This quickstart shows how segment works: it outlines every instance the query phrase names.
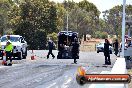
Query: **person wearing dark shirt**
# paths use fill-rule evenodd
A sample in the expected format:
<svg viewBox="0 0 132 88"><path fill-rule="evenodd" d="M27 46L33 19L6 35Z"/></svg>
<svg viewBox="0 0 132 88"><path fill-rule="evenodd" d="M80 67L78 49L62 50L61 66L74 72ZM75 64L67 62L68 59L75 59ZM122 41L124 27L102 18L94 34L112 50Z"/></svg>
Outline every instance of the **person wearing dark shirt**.
<svg viewBox="0 0 132 88"><path fill-rule="evenodd" d="M60 43L59 46L59 53L60 57L58 58L62 58L62 56L64 52L64 50L65 48L63 43Z"/></svg>
<svg viewBox="0 0 132 88"><path fill-rule="evenodd" d="M111 65L110 54L109 46L111 46L111 45L108 40L109 39L105 39L104 48L104 50L105 62L106 65Z"/></svg>
<svg viewBox="0 0 132 88"><path fill-rule="evenodd" d="M114 47L115 54L117 57L118 51L119 44L117 39L116 39L113 45Z"/></svg>
<svg viewBox="0 0 132 88"><path fill-rule="evenodd" d="M76 38L75 38L73 43L72 44L72 56L74 60L74 63L77 64L76 58L77 59L78 58L79 50L79 44Z"/></svg>
<svg viewBox="0 0 132 88"><path fill-rule="evenodd" d="M53 55L52 51L54 47L54 42L51 40L49 40L48 43L49 52L48 53L47 58L48 60L50 53L52 55L53 59L55 58L54 53Z"/></svg>

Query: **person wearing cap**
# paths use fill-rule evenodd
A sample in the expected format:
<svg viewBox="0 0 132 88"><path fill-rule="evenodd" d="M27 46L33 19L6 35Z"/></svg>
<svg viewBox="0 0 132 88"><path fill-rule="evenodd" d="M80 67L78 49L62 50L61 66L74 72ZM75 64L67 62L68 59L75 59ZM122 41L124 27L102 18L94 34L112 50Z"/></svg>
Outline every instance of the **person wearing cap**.
<svg viewBox="0 0 132 88"><path fill-rule="evenodd" d="M74 63L77 64L76 58L77 59L78 58L79 50L79 44L77 38L75 36L74 41L72 44L72 51L71 49L72 53L72 58L74 59Z"/></svg>
<svg viewBox="0 0 132 88"><path fill-rule="evenodd" d="M7 38L7 42L5 47L6 57L6 61L10 60L10 63L8 65L12 65L12 56L13 46L10 40L10 36L8 34ZM4 64L6 65L8 64Z"/></svg>

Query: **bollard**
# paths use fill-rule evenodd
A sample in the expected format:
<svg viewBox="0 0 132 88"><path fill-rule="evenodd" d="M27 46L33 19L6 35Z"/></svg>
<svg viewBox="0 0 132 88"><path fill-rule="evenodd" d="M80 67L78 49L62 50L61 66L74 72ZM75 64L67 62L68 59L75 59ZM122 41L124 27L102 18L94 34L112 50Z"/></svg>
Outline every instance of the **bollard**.
<svg viewBox="0 0 132 88"><path fill-rule="evenodd" d="M2 65L6 64L6 54L7 53L3 52L3 58Z"/></svg>
<svg viewBox="0 0 132 88"><path fill-rule="evenodd" d="M35 59L33 49L32 51L31 60L34 60Z"/></svg>

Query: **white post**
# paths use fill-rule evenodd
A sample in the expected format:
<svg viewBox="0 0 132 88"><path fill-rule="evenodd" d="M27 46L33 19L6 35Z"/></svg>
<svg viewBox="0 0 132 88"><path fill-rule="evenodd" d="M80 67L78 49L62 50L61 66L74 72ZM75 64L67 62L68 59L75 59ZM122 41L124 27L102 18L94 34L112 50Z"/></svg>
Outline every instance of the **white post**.
<svg viewBox="0 0 132 88"><path fill-rule="evenodd" d="M68 14L69 16L68 11L68 6L67 9L67 35L68 33L68 16L69 18ZM68 34L67 36L67 44L68 42ZM67 3L69 4L69 0Z"/></svg>
<svg viewBox="0 0 132 88"><path fill-rule="evenodd" d="M68 31L68 10L67 12L67 33Z"/></svg>
<svg viewBox="0 0 132 88"><path fill-rule="evenodd" d="M124 53L125 41L125 37L124 39L125 35L125 17L126 13L125 12L126 0L123 0L123 11L122 24L122 57L124 57Z"/></svg>

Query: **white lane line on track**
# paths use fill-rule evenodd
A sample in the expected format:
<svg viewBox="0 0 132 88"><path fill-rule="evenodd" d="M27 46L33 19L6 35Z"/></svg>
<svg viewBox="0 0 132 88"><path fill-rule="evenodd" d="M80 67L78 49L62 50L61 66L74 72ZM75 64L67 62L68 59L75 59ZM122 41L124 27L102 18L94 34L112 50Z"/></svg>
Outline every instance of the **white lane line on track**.
<svg viewBox="0 0 132 88"><path fill-rule="evenodd" d="M62 85L62 88L68 88L70 86L67 84L71 84L69 83L74 79L70 77L71 78L68 78L66 82Z"/></svg>
<svg viewBox="0 0 132 88"><path fill-rule="evenodd" d="M4 65L0 66L0 69L4 68L15 67L20 65L18 64L14 64L11 66L2 66Z"/></svg>
<svg viewBox="0 0 132 88"><path fill-rule="evenodd" d="M51 84L47 87L45 88L50 88L54 86L55 84L56 86L56 83L52 83L54 84Z"/></svg>

